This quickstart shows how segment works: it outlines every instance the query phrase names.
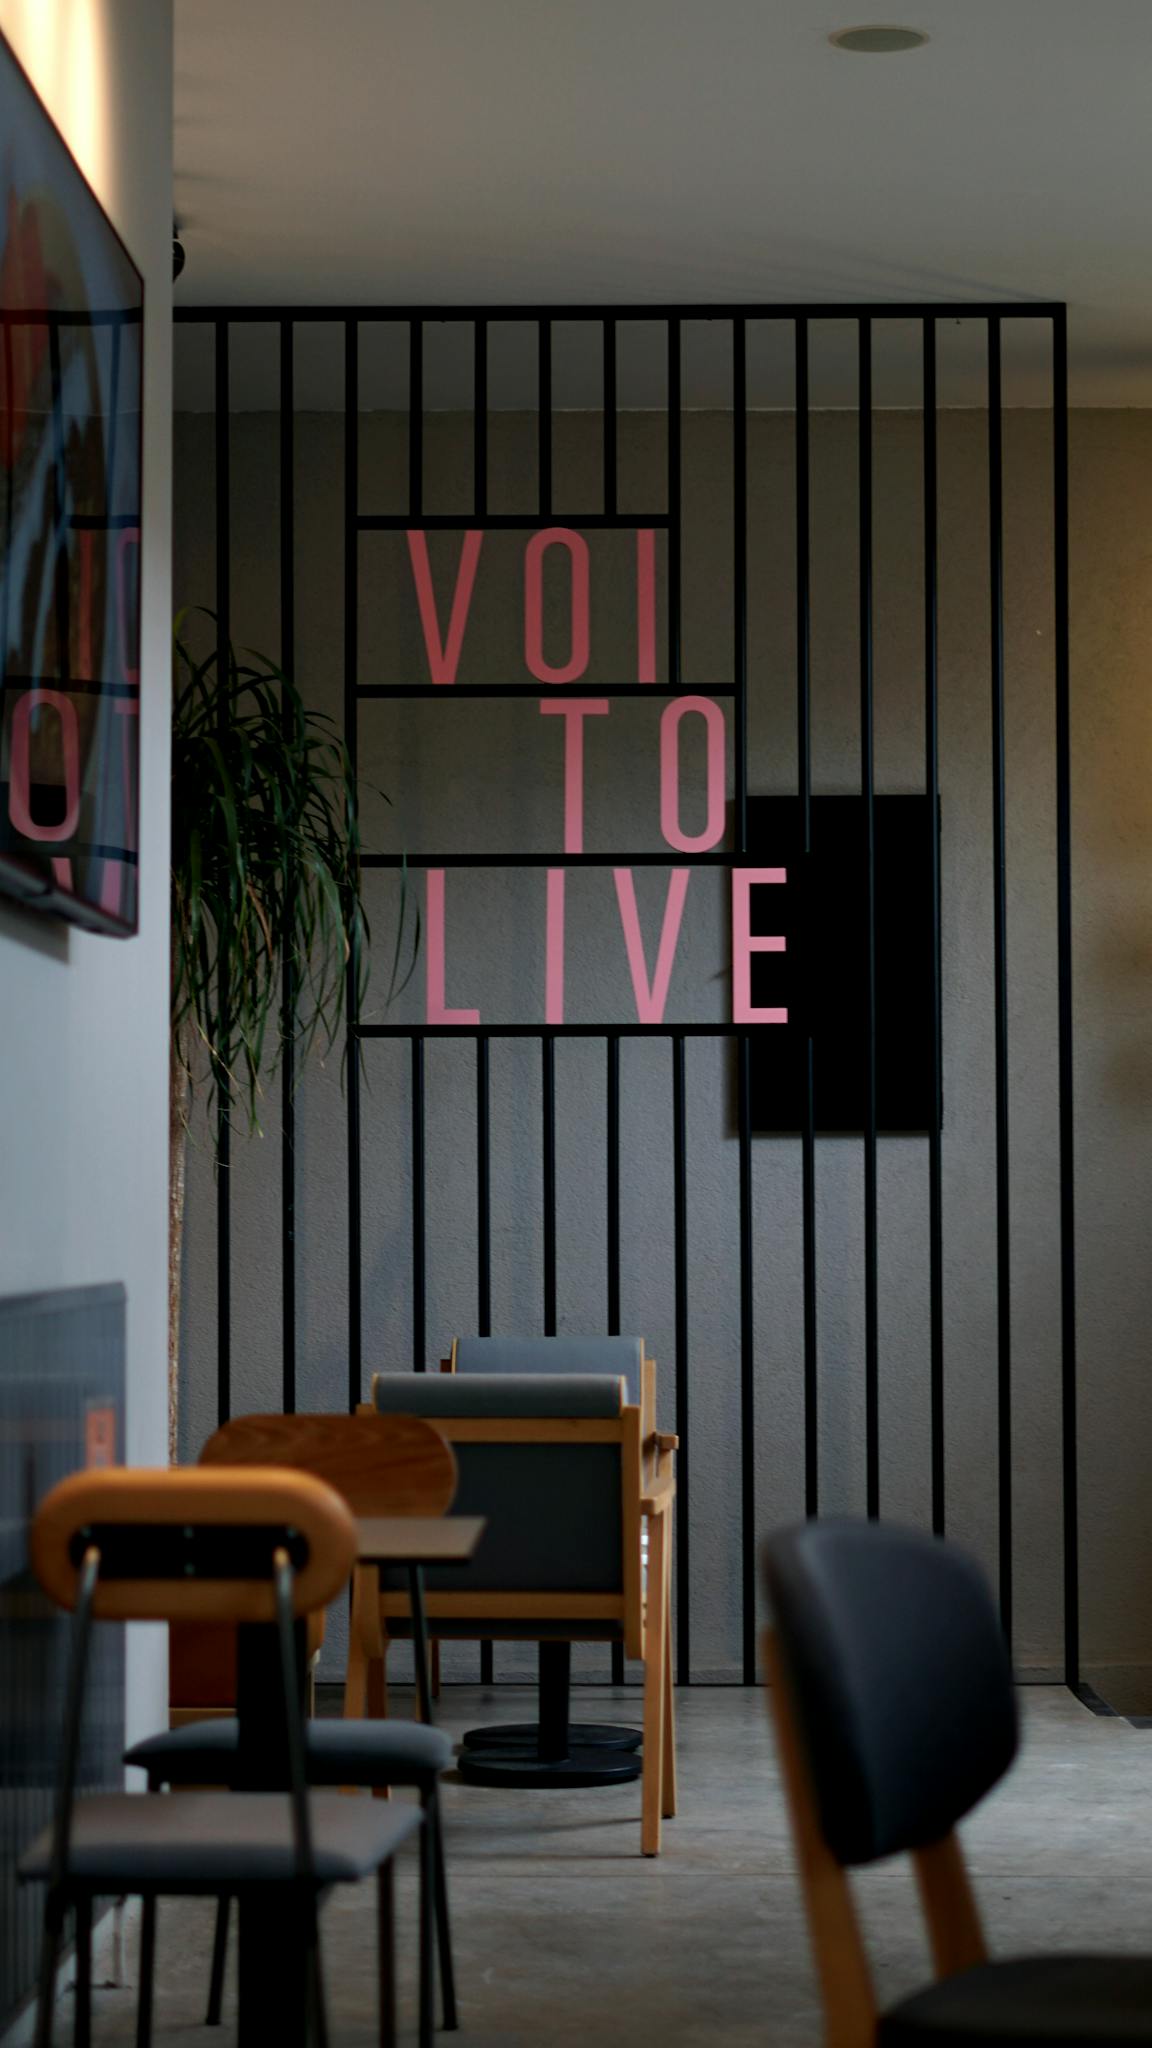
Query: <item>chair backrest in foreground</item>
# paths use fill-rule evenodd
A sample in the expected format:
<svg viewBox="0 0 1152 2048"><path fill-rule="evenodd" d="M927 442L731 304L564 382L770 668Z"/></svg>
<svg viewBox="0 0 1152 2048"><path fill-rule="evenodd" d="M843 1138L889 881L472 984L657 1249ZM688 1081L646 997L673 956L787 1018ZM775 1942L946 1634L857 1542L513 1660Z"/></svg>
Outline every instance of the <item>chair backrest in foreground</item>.
<svg viewBox="0 0 1152 2048"><path fill-rule="evenodd" d="M349 1509L332 1489L308 1474L247 1467L224 1472L193 1468L112 1468L75 1474L59 1483L42 1502L32 1526L32 1565L45 1591L62 1607L75 1608L86 1558L96 1555L91 1607L95 1618L256 1622L277 1620L272 1558L282 1549L290 1563L293 1613L300 1617L331 1601L349 1578L356 1558L356 1529Z"/></svg>
<svg viewBox="0 0 1152 2048"><path fill-rule="evenodd" d="M874 2038L877 2003L845 1870L906 1850L913 1855L938 1977L985 1959L984 1937L953 1828L1003 1775L1017 1751L1018 1729L1011 1666L991 1593L979 1566L963 1552L919 1532L870 1522L829 1519L782 1531L764 1544L763 1565L771 1618L764 1645L770 1699L825 2008L828 2048L854 2048Z"/></svg>
<svg viewBox="0 0 1152 2048"><path fill-rule="evenodd" d="M310 1884L314 1871L297 1678L294 1622L333 1599L350 1577L356 1559L356 1530L349 1508L333 1490L308 1474L246 1467L229 1470L111 1468L74 1474L54 1487L38 1508L31 1530L31 1561L40 1584L53 1601L74 1613L71 1663L66 1698L49 1883L58 1892L67 1871L91 1621L97 1619L275 1624L279 1647L280 1725L260 1729L260 1745L277 1769L282 1756L292 1797L297 1875Z"/></svg>

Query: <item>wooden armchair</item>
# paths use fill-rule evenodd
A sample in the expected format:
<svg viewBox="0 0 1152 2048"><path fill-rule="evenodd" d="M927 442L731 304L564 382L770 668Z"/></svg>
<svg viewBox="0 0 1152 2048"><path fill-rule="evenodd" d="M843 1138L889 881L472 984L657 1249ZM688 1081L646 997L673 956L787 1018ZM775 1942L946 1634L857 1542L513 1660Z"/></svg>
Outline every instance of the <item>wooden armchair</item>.
<svg viewBox="0 0 1152 2048"><path fill-rule="evenodd" d="M379 1414L416 1413L433 1422L457 1454L460 1477L457 1508L486 1517L488 1528L467 1570L430 1569L427 1575L429 1626L441 1637L535 1640L540 1644L541 1715L529 1741L486 1749L476 1741L459 1756L460 1775L477 1783L579 1785L623 1782L642 1774L642 1850L659 1853L662 1820L676 1808L675 1738L670 1645L671 1511L675 1496L673 1439L655 1437L644 1446L640 1406L627 1401L624 1381L609 1375L404 1375L377 1374L372 1396ZM629 1751L581 1747L569 1722L570 1654L572 1641L619 1641L644 1667L644 1761ZM391 1638L409 1633L408 1601L386 1578L380 1598L379 1656L385 1659ZM646 1571L642 1530L649 1530Z"/></svg>

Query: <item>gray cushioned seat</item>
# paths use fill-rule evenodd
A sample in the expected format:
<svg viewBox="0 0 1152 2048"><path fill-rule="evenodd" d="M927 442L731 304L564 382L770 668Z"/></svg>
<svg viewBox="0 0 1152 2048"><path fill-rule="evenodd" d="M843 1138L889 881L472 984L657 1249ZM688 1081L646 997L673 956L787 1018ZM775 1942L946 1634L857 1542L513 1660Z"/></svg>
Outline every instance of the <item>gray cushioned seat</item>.
<svg viewBox="0 0 1152 2048"><path fill-rule="evenodd" d="M453 1743L441 1730L408 1720L309 1720L305 1725L306 1775L311 1785L417 1785L450 1767ZM230 1784L239 1748L239 1724L233 1716L188 1723L145 1740L126 1752L125 1762L146 1770L157 1783L182 1784Z"/></svg>
<svg viewBox="0 0 1152 2048"><path fill-rule="evenodd" d="M283 1793L203 1793L166 1797L120 1794L95 1795L77 1800L73 1810L69 1875L104 1893L135 1892L155 1886L212 1891L295 1879L297 1867L290 1798ZM315 1875L320 1885L359 1880L373 1874L422 1824L418 1809L324 1792L310 1795ZM24 1880L47 1879L50 1870L52 1831L46 1828L20 1860L19 1873Z"/></svg>
<svg viewBox="0 0 1152 2048"><path fill-rule="evenodd" d="M556 1375L610 1374L624 1378L630 1403L637 1404L640 1399L643 1341L637 1336L575 1336L536 1338L493 1336L458 1338L455 1351L457 1373Z"/></svg>
<svg viewBox="0 0 1152 2048"><path fill-rule="evenodd" d="M981 1966L945 1979L903 2001L879 2021L877 2048L960 2048L967 2042L986 2044L984 2048L1105 2048L1105 2044L1152 2044L1152 1959L1095 1954L1013 1959Z"/></svg>

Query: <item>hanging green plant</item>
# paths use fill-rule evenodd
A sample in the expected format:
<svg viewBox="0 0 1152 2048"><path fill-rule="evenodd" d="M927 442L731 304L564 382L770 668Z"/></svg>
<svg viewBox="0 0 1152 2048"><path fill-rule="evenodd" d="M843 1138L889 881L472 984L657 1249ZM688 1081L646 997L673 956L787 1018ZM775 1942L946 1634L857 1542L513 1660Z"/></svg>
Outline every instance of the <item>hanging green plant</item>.
<svg viewBox="0 0 1152 2048"><path fill-rule="evenodd" d="M306 707L295 685L274 662L248 649L242 661L231 646L223 675L216 646L198 660L182 636L183 613L176 623L172 734L171 922L172 926L170 1266L170 1439L175 1456L184 1162L192 1089L228 1120L258 1134L262 1092L290 1041L301 1060L317 1044L326 1052L338 1041L350 985L359 1003L365 993L370 933L361 897L358 788L349 753L332 720ZM409 926L404 874L386 1001L399 992L412 972L419 943L419 913ZM296 988L291 1017L283 1013L284 966Z"/></svg>

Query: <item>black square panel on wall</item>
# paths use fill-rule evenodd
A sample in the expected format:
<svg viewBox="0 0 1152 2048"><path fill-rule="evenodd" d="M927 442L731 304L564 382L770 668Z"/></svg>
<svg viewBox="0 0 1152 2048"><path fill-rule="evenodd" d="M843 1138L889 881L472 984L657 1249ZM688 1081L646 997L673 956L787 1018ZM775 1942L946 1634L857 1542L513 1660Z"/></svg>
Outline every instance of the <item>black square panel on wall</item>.
<svg viewBox="0 0 1152 2048"><path fill-rule="evenodd" d="M751 955L751 996L754 1006L787 1008L788 1023L753 1028L750 1051L750 1124L754 1135L797 1134L804 1126L808 1037L813 1040L813 1125L818 1134L861 1134L866 1122L868 881L865 801L862 796L828 795L811 800L811 851L803 853L803 811L799 797L748 797L747 864L785 868L785 883L754 885L750 893L752 935L784 935L785 951ZM934 1068L932 847L928 796L900 794L875 797L875 956L877 1129L884 1133L927 1133L933 1125Z"/></svg>

